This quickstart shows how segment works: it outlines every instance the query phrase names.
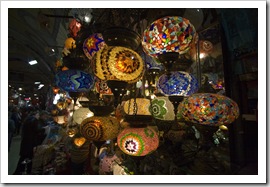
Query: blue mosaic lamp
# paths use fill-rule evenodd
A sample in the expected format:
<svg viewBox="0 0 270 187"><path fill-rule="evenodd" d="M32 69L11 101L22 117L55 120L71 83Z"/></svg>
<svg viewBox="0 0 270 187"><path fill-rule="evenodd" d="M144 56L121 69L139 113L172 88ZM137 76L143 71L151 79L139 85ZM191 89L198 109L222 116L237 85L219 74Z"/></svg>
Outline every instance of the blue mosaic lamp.
<svg viewBox="0 0 270 187"><path fill-rule="evenodd" d="M193 75L183 71L173 71L169 74L171 75L164 74L160 76L158 81L157 84L157 89L163 94L167 96L188 96L198 91L199 85L198 87L198 82L197 80Z"/></svg>
<svg viewBox="0 0 270 187"><path fill-rule="evenodd" d="M94 79L93 75L83 71L74 69L70 69L70 70L61 71L56 74L55 79L56 85L62 89L68 92L85 92L89 91L93 88L94 84Z"/></svg>

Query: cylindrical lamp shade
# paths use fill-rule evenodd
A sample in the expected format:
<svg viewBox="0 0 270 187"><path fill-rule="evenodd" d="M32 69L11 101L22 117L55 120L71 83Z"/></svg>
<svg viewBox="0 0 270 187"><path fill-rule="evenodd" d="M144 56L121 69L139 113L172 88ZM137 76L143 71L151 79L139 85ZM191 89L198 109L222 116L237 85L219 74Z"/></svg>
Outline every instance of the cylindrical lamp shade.
<svg viewBox="0 0 270 187"><path fill-rule="evenodd" d="M87 38L86 38L83 44L83 49L84 53L88 58L89 59L91 60L96 53L106 45L106 44L101 33L96 33L91 35Z"/></svg>
<svg viewBox="0 0 270 187"><path fill-rule="evenodd" d="M94 84L94 79L93 75L90 74L80 70L70 69L71 70L62 71L58 72L55 77L55 81L57 86L68 92L86 92L93 88Z"/></svg>
<svg viewBox="0 0 270 187"><path fill-rule="evenodd" d="M199 85L198 87L198 82L197 80L193 75L183 71L172 71L170 75L164 74L160 76L158 81L157 84L157 89L162 93L168 96L176 95L177 96L188 96L198 91Z"/></svg>
<svg viewBox="0 0 270 187"><path fill-rule="evenodd" d="M117 137L117 143L119 148L126 154L134 156L144 156L151 153L157 149L159 144L159 139L157 133L153 128L149 127L141 128L137 128L127 127L120 132Z"/></svg>
<svg viewBox="0 0 270 187"><path fill-rule="evenodd" d="M168 98L169 97L155 97L151 102L151 106L150 110L152 110L152 113L153 117L160 120L164 120L171 121L175 119L174 108L173 104L172 104Z"/></svg>
<svg viewBox="0 0 270 187"><path fill-rule="evenodd" d="M184 100L179 104L178 111L183 118L188 121L195 123L204 125L215 126L226 125L231 123L238 118L239 114L239 108L236 102L229 98L225 96L217 94L209 93L198 93L192 95Z"/></svg>
<svg viewBox="0 0 270 187"><path fill-rule="evenodd" d="M133 115L135 111L136 113L134 114L139 115L151 115L150 108L150 100L145 98L136 98L136 102L134 103L134 99L133 98L126 101L125 102L123 108L124 106L124 113L129 115ZM135 104L135 106L133 105Z"/></svg>
<svg viewBox="0 0 270 187"><path fill-rule="evenodd" d="M116 138L120 130L120 125L119 121L115 118L114 117L110 117L92 116L94 117L87 118L82 121L80 125L80 131L81 135L85 137L86 139L94 141L104 141Z"/></svg>
<svg viewBox="0 0 270 187"><path fill-rule="evenodd" d="M73 121L78 124L81 124L82 121L87 118L94 116L94 113L87 108L82 107L74 111L73 117Z"/></svg>
<svg viewBox="0 0 270 187"><path fill-rule="evenodd" d="M144 31L143 36L142 45L145 52L149 55L156 57L160 54L171 52L178 52L179 54L183 54L187 52L190 48L190 44L196 32L194 26L185 18L177 16L166 16L155 21Z"/></svg>
<svg viewBox="0 0 270 187"><path fill-rule="evenodd" d="M132 50L128 48L116 46L105 46L103 49L98 51L95 57L97 57L96 58L93 63L94 64L93 69L95 74L99 79L104 80L115 80L124 81L129 83L133 83L138 81L143 75L145 67L144 63L142 59L139 54Z"/></svg>

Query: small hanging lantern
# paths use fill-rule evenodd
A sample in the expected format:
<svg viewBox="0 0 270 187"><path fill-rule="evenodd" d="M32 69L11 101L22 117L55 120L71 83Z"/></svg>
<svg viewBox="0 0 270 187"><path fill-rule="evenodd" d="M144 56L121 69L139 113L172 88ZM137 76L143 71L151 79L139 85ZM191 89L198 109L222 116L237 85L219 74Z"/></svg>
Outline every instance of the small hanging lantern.
<svg viewBox="0 0 270 187"><path fill-rule="evenodd" d="M213 126L217 126L226 125L231 123L238 118L239 114L239 109L237 103L231 99L225 96L217 94L209 93L198 93L190 96L182 101L179 105L178 110L180 114L185 120L198 124Z"/></svg>
<svg viewBox="0 0 270 187"><path fill-rule="evenodd" d="M158 57L158 55L167 53L172 52L176 52L180 54L186 53L190 48L190 46L196 32L194 26L190 23L188 19L178 16L167 16L157 20L150 24L144 32L143 34L142 45L145 52L149 55L154 57Z"/></svg>
<svg viewBox="0 0 270 187"><path fill-rule="evenodd" d="M55 77L56 82L55 80L57 86L68 92L86 92L90 90L94 85L94 79L93 75L90 74L80 70L70 69L71 70L62 71L58 72Z"/></svg>
<svg viewBox="0 0 270 187"><path fill-rule="evenodd" d="M72 19L70 23L69 22L69 26L68 30L69 28L69 33L70 33L72 37L77 37L77 33L81 30L81 26L82 26L80 22L76 19Z"/></svg>
<svg viewBox="0 0 270 187"><path fill-rule="evenodd" d="M99 79L104 80L113 80L124 81L130 83L134 83L138 81L143 75L145 66L143 61L139 54L132 50L128 48L117 46L105 46L103 49L98 51L95 57L95 61L93 63L94 67L93 68L94 73Z"/></svg>
<svg viewBox="0 0 270 187"><path fill-rule="evenodd" d="M158 81L157 84L157 89L162 93L168 96L174 95L179 96L188 96L198 91L198 82L196 78L193 75L183 71L174 71L170 72L170 75L164 74L160 76Z"/></svg>
<svg viewBox="0 0 270 187"><path fill-rule="evenodd" d="M152 127L148 126L149 127L128 127L124 129L118 134L117 139L117 143L119 148L125 153L132 156L144 156L151 153L157 149L159 144L159 139L157 133Z"/></svg>
<svg viewBox="0 0 270 187"><path fill-rule="evenodd" d="M87 140L83 137L78 137L74 139L74 143L77 147L81 147L86 141Z"/></svg>
<svg viewBox="0 0 270 187"><path fill-rule="evenodd" d="M100 116L94 116L87 118L82 121L79 127L80 127L80 132L82 135L84 137L89 140L96 141L104 141L116 138L119 132L120 128L120 124L118 120L116 118L108 116L104 117Z"/></svg>
<svg viewBox="0 0 270 187"><path fill-rule="evenodd" d="M65 40L65 44L64 48L68 50L75 49L76 47L76 41L71 37L70 37Z"/></svg>
<svg viewBox="0 0 270 187"><path fill-rule="evenodd" d="M96 53L97 52L103 48L106 44L101 33L96 33L91 35L87 38L86 38L83 44L83 49L84 53L90 61Z"/></svg>

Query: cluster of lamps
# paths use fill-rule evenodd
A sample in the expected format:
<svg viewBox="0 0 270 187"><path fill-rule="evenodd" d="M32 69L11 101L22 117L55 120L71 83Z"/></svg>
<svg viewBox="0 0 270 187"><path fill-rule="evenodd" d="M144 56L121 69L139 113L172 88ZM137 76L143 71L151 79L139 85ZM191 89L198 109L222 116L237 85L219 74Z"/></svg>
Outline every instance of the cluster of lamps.
<svg viewBox="0 0 270 187"><path fill-rule="evenodd" d="M77 131L69 130L70 137L74 137L74 143L81 147L86 141L102 142L109 140L116 140L118 147L126 154L133 156L144 156L151 153L157 149L159 144L158 132L142 120L155 118L159 120L170 121L176 120L178 114L187 121L204 125L217 126L230 124L239 116L239 109L236 103L228 97L221 95L209 93L196 93L200 87L195 76L187 72L187 67L191 64L186 64L179 70L173 70L174 64L181 64L181 55L184 55L192 49L196 35L196 31L194 27L187 19L177 16L166 16L155 21L149 25L144 32L141 40L138 42L139 35L134 35L134 31L123 30L131 33L130 36L136 36L134 40L129 39L127 34L121 38L121 35L116 37L114 32L113 40L107 33L105 38L102 33L97 33L91 34L82 40L81 36L83 31L80 22L76 20L72 20L70 30L71 37L67 39L63 52L63 56L67 57L72 54L72 50L75 49L85 55L86 59L87 69L73 69L74 65L69 67L62 63L67 68L58 70L55 79L56 87L64 92L68 93L75 103L81 93L87 93L95 90L99 96L108 95L115 98L113 106L99 105L91 104L91 100L86 100L86 105L77 109L73 107L72 111L71 120L64 116L58 116L57 121L59 124L68 123L77 125ZM162 96L156 96L150 99L146 97L137 97L131 98L122 102L122 98L126 94L128 86L136 84L138 81L142 81L145 74L149 74L151 78L149 82ZM120 120L116 117L111 115L120 105L128 123L128 127L122 128ZM211 50L211 44L204 42L203 44L205 52ZM137 48L141 44L143 52L136 52ZM73 136L78 132L80 137ZM130 45L124 41L132 41ZM138 117L144 116L141 121Z"/></svg>

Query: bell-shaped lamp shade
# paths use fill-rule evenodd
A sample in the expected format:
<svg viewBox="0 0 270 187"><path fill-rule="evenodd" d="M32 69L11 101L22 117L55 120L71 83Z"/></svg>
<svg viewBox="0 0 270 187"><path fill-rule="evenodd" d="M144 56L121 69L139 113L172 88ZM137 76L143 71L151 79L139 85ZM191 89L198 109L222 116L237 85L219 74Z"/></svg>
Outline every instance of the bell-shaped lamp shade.
<svg viewBox="0 0 270 187"><path fill-rule="evenodd" d="M173 96L171 95L180 96L188 96L198 91L199 85L198 87L198 82L197 80L193 75L183 71L173 71L169 74L171 75L164 74L160 76L158 81L157 84L157 89L162 93L167 96Z"/></svg>
<svg viewBox="0 0 270 187"><path fill-rule="evenodd" d="M148 127L141 128L135 127L128 127L124 129L118 134L117 139L117 143L119 148L126 154L133 156L144 156L151 153L157 149L159 144L159 139L157 133L152 127L148 126Z"/></svg>
<svg viewBox="0 0 270 187"><path fill-rule="evenodd" d="M93 112L89 110L89 108L82 107L74 111L73 117L73 121L79 125L84 119L94 116L94 113Z"/></svg>
<svg viewBox="0 0 270 187"><path fill-rule="evenodd" d="M96 53L106 45L106 44L101 33L96 33L91 35L87 38L86 38L83 44L83 49L84 53L88 58L90 61Z"/></svg>
<svg viewBox="0 0 270 187"><path fill-rule="evenodd" d="M218 126L231 124L235 120L239 117L239 108L236 102L229 98L225 96L217 94L209 93L196 93L186 98L179 104L178 111L180 115L187 121L189 121L198 124L213 126Z"/></svg>
<svg viewBox="0 0 270 187"><path fill-rule="evenodd" d="M150 108L150 104L151 104L149 99L143 98L136 98L135 104L133 98L126 101L125 102L123 107L124 109L124 113L129 115L133 115L135 111L136 116L137 115L151 115Z"/></svg>
<svg viewBox="0 0 270 187"><path fill-rule="evenodd" d="M167 16L157 20L150 24L144 32L143 34L142 45L145 52L149 55L156 57L160 54L171 52L176 52L180 54L184 54L189 50L191 42L196 32L194 26L190 23L188 19L182 17L176 16Z"/></svg>
<svg viewBox="0 0 270 187"><path fill-rule="evenodd" d="M171 121L175 119L174 108L173 104L170 102L169 98L164 96L165 97L158 97L154 98L151 102L151 105L150 110L152 110L152 114L154 118L161 120Z"/></svg>
<svg viewBox="0 0 270 187"><path fill-rule="evenodd" d="M95 57L96 57L93 63L94 64L93 69L94 73L99 79L104 80L113 80L124 81L130 83L134 83L138 81L143 75L145 67L144 63L142 59L139 54L132 50L128 48L117 46L105 46L103 49L98 51Z"/></svg>
<svg viewBox="0 0 270 187"><path fill-rule="evenodd" d="M58 72L55 77L55 81L57 86L68 92L86 92L93 88L94 84L94 76L90 74L80 70L70 69L71 70L62 71Z"/></svg>
<svg viewBox="0 0 270 187"><path fill-rule="evenodd" d="M116 138L120 130L120 124L118 120L116 118L108 116L104 117L100 116L93 116L83 120L80 125L80 132L82 136L89 140L96 141L103 141L110 140Z"/></svg>

